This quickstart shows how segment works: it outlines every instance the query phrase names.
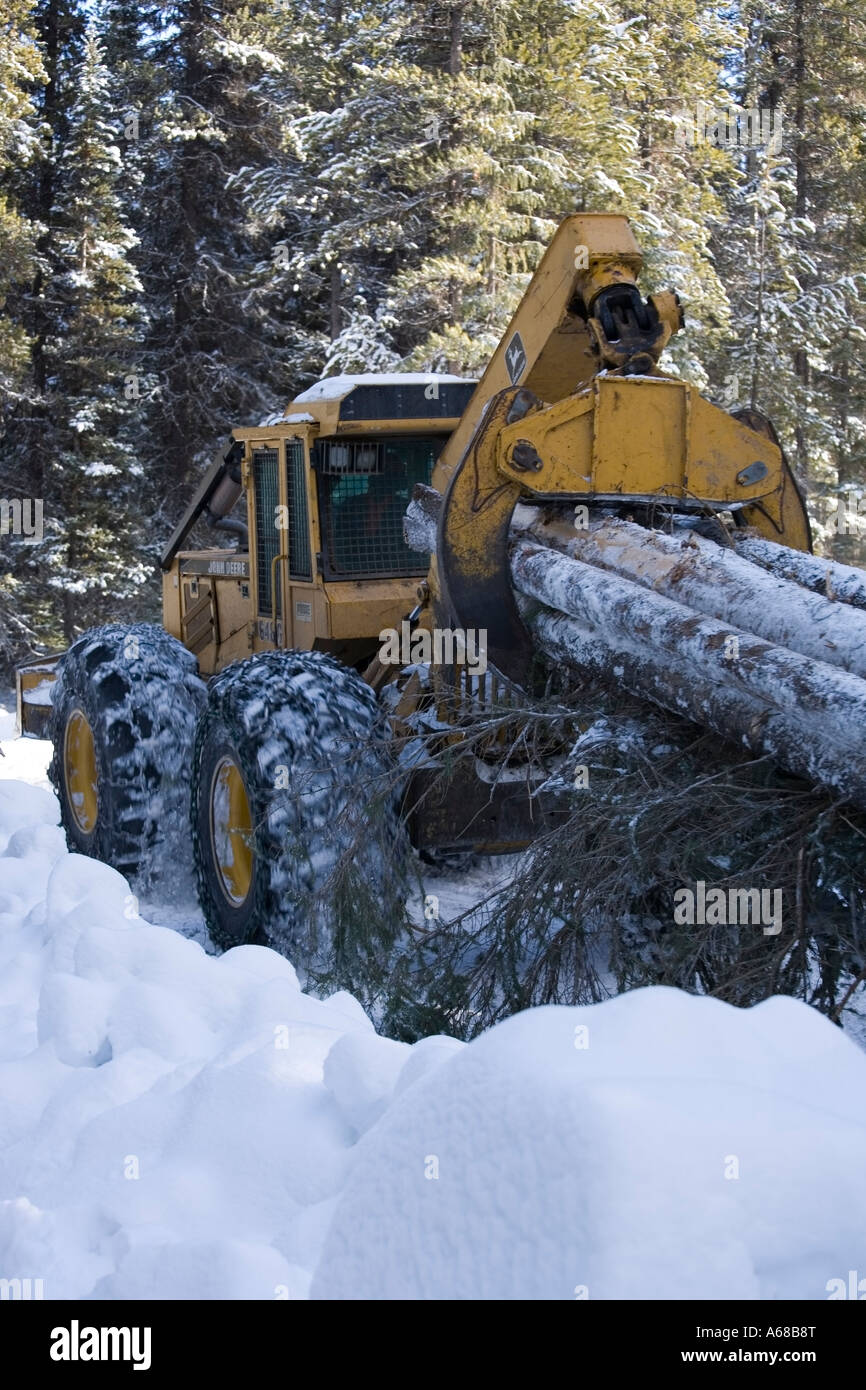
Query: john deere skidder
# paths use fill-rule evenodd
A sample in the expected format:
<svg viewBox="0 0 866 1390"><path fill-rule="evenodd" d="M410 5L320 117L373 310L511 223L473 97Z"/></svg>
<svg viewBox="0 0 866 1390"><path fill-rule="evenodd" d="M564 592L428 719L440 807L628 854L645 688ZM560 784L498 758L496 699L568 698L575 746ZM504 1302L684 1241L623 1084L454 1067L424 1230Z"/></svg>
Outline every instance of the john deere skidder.
<svg viewBox="0 0 866 1390"><path fill-rule="evenodd" d="M522 501L571 529L580 502L590 519L639 520L651 586L654 519L725 516L756 535L808 552L811 543L803 504L771 428L758 415L736 418L658 368L659 355L683 318L672 292L643 298L635 285L642 260L624 217L579 214L563 222L479 383L450 376L365 376L324 380L259 427L235 429L205 477L163 554L163 627L111 625L85 633L58 661L35 663L19 675L19 710L25 732L48 718L54 752L51 772L70 846L135 875L192 841L202 907L215 938L225 945L271 937L302 963L312 952L301 902L351 842L334 833L348 806L361 821L393 756L393 725L432 701L441 740L460 739L444 690L481 706L508 690L518 720L521 694L549 658L515 593L509 550L515 506ZM459 760L461 774L401 803L416 846L505 850L527 843L557 810L530 796L533 770L522 779L498 776L492 756ZM402 672L379 661L380 633L406 622L413 628L484 631L490 670L469 682L458 662L445 670ZM431 517L432 539L404 538L404 516L412 498ZM197 523L231 537L234 548L184 549ZM632 667L613 652L607 675L629 684ZM647 698L665 704L667 687L643 673ZM374 889L382 865L373 854L361 866ZM382 822L402 834L391 804ZM598 652L613 632L600 622ZM50 712L43 692L56 675ZM603 603L605 575L592 571ZM424 769L414 770L414 785L424 791Z"/></svg>

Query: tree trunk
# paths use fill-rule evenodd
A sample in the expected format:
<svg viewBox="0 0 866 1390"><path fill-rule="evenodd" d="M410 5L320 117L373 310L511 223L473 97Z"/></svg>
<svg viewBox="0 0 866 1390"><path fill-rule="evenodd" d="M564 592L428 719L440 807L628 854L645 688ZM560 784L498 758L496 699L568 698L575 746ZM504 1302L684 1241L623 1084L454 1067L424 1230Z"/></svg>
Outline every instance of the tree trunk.
<svg viewBox="0 0 866 1390"><path fill-rule="evenodd" d="M830 598L752 563L746 556L690 532L673 536L615 518L603 518L578 531L564 522L532 524L527 531L534 539L629 581L673 599L705 615L736 626L767 641L866 678L866 617L857 608ZM819 561L824 579L827 565ZM780 548L769 543L770 554Z"/></svg>
<svg viewBox="0 0 866 1390"><path fill-rule="evenodd" d="M553 661L560 662L688 718L810 780L837 788L845 797L866 806L866 751L858 734L866 724L866 681L738 630L638 586L529 541L516 539L511 544L511 576L517 591L545 606L525 618L541 650Z"/></svg>
<svg viewBox="0 0 866 1390"><path fill-rule="evenodd" d="M338 336L342 326L341 298L342 292L342 276L337 263L334 259L331 263L330 272L330 286L329 317L330 335L332 343Z"/></svg>
<svg viewBox="0 0 866 1390"><path fill-rule="evenodd" d="M462 60L462 42L463 6L453 6L449 11L450 42L448 71L451 76L456 76L460 73Z"/></svg>

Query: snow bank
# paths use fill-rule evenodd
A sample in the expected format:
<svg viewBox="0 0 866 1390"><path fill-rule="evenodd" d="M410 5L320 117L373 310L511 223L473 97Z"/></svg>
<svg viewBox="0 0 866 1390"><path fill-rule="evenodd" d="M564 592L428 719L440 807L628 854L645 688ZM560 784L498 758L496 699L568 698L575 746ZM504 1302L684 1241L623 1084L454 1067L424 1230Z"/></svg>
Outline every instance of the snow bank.
<svg viewBox="0 0 866 1390"><path fill-rule="evenodd" d="M19 779L24 782L46 788L50 787L47 772L51 756L51 744L45 740L25 739L17 737L14 692L10 692L0 699L0 786L3 779Z"/></svg>
<svg viewBox="0 0 866 1390"><path fill-rule="evenodd" d="M327 1238L311 1292L315 1298L468 1299L826 1298L826 1282L862 1265L866 1238L864 1082L866 1059L841 1032L801 1003L779 997L748 1011L662 988L641 990L589 1009L544 1007L513 1017L474 1042L396 1099L380 1123L363 1138Z"/></svg>
<svg viewBox="0 0 866 1390"><path fill-rule="evenodd" d="M866 1241L864 1085L866 1058L826 1021L800 1003L780 999L747 1012L666 990L644 990L590 1009L550 1008L519 1015L467 1046L449 1038L428 1038L412 1047L379 1037L356 1000L342 992L322 1002L302 994L292 964L266 949L245 946L214 958L191 940L144 920L125 880L111 869L66 851L53 797L41 789L0 780L0 1278L43 1279L45 1298L293 1298L314 1297L572 1297L585 1286L590 1297L825 1297L826 1282L858 1267Z"/></svg>
<svg viewBox="0 0 866 1390"><path fill-rule="evenodd" d="M126 881L108 867L66 852L52 797L20 784L3 781L0 785L0 1231L0 1277L43 1278L46 1297L268 1298L304 1296L334 1197L342 1187L363 1104L376 1105L378 1085L390 1086L387 1063L398 1045L378 1038L357 1002L343 993L321 1002L301 994L292 965L269 950L248 946L211 958L195 943L141 919ZM366 1038L364 1085L345 1096L346 1114L322 1077L334 1041L355 1035Z"/></svg>

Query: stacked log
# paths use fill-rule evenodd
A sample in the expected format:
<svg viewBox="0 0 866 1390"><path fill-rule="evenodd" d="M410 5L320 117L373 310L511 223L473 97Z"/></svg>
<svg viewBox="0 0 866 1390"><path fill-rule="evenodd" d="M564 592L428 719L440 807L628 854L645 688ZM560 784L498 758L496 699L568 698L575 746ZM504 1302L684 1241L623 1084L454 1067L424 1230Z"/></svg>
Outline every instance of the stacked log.
<svg viewBox="0 0 866 1390"><path fill-rule="evenodd" d="M621 689L685 717L815 783L835 788L843 797L866 807L866 615L858 606L857 570L837 577L847 597L843 603L812 586L813 567L797 568L795 578L773 561L771 542L751 542L728 549L690 534L671 537L614 518L598 517L583 532L527 509L511 535L510 580L522 603L523 619L547 660ZM408 523L414 547L435 550L435 508L428 497L411 505ZM826 563L788 551L788 555L825 569ZM766 563L750 558L755 545Z"/></svg>
<svg viewBox="0 0 866 1390"><path fill-rule="evenodd" d="M586 528L577 530L562 521L530 523L527 534L580 560L661 593L703 613L765 638L770 642L849 671L866 678L866 618L855 606L825 596L826 591L804 587L779 571L759 566L746 557L750 545L729 549L693 533L670 535L609 516L591 520ZM819 567L824 574L829 563L786 549L786 555ZM765 540L758 543L762 555L785 549ZM861 582L866 597L866 575L853 569L850 574ZM849 581L843 592L856 596L856 586ZM848 571L848 567L836 566L837 571Z"/></svg>
<svg viewBox="0 0 866 1390"><path fill-rule="evenodd" d="M764 756L811 781L837 788L844 797L866 806L866 749L860 735L866 724L866 681L843 670L773 644L745 630L696 612L690 607L529 540L514 539L511 549L511 576L516 589L542 605L524 616L540 649L550 660L654 702Z"/></svg>
<svg viewBox="0 0 866 1390"><path fill-rule="evenodd" d="M802 586L816 593L824 594L832 600L866 610L866 574L860 569L793 550L762 538L734 532L733 543L741 556L773 574Z"/></svg>

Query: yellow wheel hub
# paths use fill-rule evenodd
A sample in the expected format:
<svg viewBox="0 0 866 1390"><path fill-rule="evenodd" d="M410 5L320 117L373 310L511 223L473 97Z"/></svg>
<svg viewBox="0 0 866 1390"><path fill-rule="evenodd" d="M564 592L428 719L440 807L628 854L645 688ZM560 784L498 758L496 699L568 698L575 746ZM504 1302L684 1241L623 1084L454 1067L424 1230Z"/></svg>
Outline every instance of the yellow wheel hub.
<svg viewBox="0 0 866 1390"><path fill-rule="evenodd" d="M248 798L240 770L230 757L224 756L215 769L211 783L210 806L211 840L215 865L224 894L235 907L241 905L248 895L252 881L253 863L252 840L252 820Z"/></svg>
<svg viewBox="0 0 866 1390"><path fill-rule="evenodd" d="M73 710L67 721L64 740L64 776L68 799L75 820L80 830L86 834L92 833L96 824L98 811L98 774L93 733L87 719L81 710Z"/></svg>

